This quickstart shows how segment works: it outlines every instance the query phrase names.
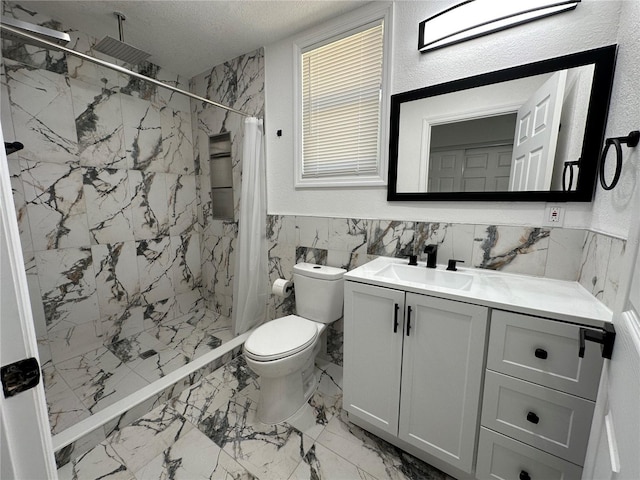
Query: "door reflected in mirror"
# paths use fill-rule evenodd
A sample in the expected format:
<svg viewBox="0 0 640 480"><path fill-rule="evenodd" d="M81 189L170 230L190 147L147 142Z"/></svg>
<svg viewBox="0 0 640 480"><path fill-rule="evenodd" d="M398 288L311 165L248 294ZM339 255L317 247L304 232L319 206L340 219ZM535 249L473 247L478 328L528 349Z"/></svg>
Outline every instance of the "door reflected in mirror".
<svg viewBox="0 0 640 480"><path fill-rule="evenodd" d="M580 156L595 65L590 65L510 81L413 101L401 105L400 114L399 157L397 187L399 192L478 192L563 190L564 161L576 161ZM445 104L447 115L440 114ZM574 178L579 174L574 168Z"/></svg>
<svg viewBox="0 0 640 480"><path fill-rule="evenodd" d="M487 199L588 201L592 197L598 154L602 143L612 81L616 47L610 46L425 88L392 96L390 162L388 200L444 200Z"/></svg>

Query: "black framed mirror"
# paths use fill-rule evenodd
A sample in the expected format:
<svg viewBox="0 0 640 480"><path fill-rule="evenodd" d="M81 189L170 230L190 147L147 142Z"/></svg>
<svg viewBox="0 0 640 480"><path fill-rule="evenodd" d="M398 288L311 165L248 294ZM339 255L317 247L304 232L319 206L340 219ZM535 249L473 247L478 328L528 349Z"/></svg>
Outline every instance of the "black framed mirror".
<svg viewBox="0 0 640 480"><path fill-rule="evenodd" d="M391 97L391 114L388 187L387 201L475 200L508 201L587 202L593 200L599 156L602 146L613 81L617 44L523 65L396 94Z"/></svg>

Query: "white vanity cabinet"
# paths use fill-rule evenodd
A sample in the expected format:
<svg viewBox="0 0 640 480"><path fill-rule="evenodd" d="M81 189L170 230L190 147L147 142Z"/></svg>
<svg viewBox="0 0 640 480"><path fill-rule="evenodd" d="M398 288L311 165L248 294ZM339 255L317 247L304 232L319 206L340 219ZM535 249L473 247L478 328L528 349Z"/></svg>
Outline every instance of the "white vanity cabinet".
<svg viewBox="0 0 640 480"><path fill-rule="evenodd" d="M387 288L346 281L345 286L344 376L344 407L352 417L358 418L436 458L465 472L471 473L473 468L483 371L488 308L480 306Z"/></svg>
<svg viewBox="0 0 640 480"><path fill-rule="evenodd" d="M442 266L428 270L421 261L418 266L408 266L403 259L379 257L345 274L344 327L343 406L352 422L460 480L578 480L581 476L605 352L610 352L615 334L611 335L611 312L577 283L471 269L447 270Z"/></svg>

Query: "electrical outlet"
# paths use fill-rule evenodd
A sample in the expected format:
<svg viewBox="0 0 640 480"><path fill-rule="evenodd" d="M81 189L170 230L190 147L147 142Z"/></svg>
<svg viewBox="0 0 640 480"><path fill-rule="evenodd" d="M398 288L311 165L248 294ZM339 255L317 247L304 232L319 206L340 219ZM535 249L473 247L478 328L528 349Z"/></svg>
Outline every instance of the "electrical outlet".
<svg viewBox="0 0 640 480"><path fill-rule="evenodd" d="M545 212L546 212L545 219L545 225L559 227L563 225L564 219L564 207L557 205L547 205Z"/></svg>

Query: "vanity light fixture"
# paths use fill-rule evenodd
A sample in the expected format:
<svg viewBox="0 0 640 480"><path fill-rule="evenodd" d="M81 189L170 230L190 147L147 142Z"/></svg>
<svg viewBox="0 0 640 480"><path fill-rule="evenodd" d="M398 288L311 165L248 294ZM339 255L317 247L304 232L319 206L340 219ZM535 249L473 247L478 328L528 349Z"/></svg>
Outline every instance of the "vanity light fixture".
<svg viewBox="0 0 640 480"><path fill-rule="evenodd" d="M419 23L418 51L426 52L488 34L559 13L575 9L580 0L516 0L506 1L484 0L466 0Z"/></svg>

